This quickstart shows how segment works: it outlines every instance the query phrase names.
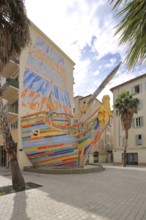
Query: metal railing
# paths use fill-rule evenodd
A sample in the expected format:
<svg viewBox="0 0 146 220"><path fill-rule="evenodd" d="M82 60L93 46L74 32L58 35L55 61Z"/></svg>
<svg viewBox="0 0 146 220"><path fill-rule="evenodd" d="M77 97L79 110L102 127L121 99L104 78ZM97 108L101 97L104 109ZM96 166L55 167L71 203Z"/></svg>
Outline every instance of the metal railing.
<svg viewBox="0 0 146 220"><path fill-rule="evenodd" d="M0 89L0 94L1 94L10 86L14 87L18 89L19 89L19 81L15 79L11 78L7 79L6 78L6 82Z"/></svg>

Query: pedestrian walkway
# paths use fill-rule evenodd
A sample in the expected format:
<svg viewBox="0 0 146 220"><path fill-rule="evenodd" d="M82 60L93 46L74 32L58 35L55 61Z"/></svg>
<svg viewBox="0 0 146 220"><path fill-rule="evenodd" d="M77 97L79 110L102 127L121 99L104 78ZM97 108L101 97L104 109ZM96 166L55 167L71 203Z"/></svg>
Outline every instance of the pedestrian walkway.
<svg viewBox="0 0 146 220"><path fill-rule="evenodd" d="M64 175L58 174L58 175L22 172L26 182L31 182L42 185L42 187L25 191L2 196L0 196L0 220L74 220L146 220L146 174L144 170L131 169L127 168L122 169L117 167L109 166L102 172L83 174ZM11 185L11 176L9 171L4 168L0 168L0 186L4 186Z"/></svg>
<svg viewBox="0 0 146 220"><path fill-rule="evenodd" d="M105 168L113 168L117 169L130 170L145 171L146 171L146 166L141 167L143 166L138 166L134 165L136 166L133 165L129 166L131 165L127 165L126 167L121 166L117 166L111 163L112 164L104 163L100 164Z"/></svg>

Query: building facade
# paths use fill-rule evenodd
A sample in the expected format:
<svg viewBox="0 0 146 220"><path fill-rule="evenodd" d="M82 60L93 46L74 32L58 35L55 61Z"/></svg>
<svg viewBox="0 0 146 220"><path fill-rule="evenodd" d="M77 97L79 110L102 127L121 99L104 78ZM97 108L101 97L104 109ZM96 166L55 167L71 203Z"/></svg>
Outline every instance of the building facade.
<svg viewBox="0 0 146 220"><path fill-rule="evenodd" d="M128 91L133 94L134 93L136 98L137 97L140 101L140 103L138 109L138 113L134 115L132 125L130 129L129 130L128 142L127 153L127 164L130 165L146 165L146 103L146 74L144 74L124 83L113 88L111 90L113 93L113 102L116 102L115 101L118 96L118 94L120 94L125 91ZM114 109L113 114L113 147L114 163L117 164L122 164L122 156L124 143L125 139L125 135L121 125L120 117L116 116L116 113Z"/></svg>
<svg viewBox="0 0 146 220"><path fill-rule="evenodd" d="M112 153L112 144L113 146L112 140L113 130L113 126L112 119L113 121L112 115L112 111L111 114L110 121L109 123L101 135L97 143L96 144L92 144L92 146L88 161L90 163L104 163L106 162L111 163L112 161L113 156ZM74 97L74 114L77 115L79 115L81 111L82 112L81 116L79 118L80 121L84 121L86 120L94 114L102 104L98 99L95 99L90 106L86 109L85 107L91 97L91 95L87 95L89 96L81 97L83 96L78 96Z"/></svg>
<svg viewBox="0 0 146 220"><path fill-rule="evenodd" d="M33 113L43 111L49 111L53 109L58 112L64 112L72 114L73 93L73 71L75 63L55 44L41 31L30 21L30 27L31 43L29 47L25 48L19 58L11 59L9 63L5 67L1 74L3 81L1 89L2 96L5 104L4 105L5 111L7 111L7 116L9 124L13 138L17 144L18 158L19 163L21 170L25 166L31 165L24 152L22 148L21 123L21 117ZM2 134L0 140L0 166L6 166L7 162L6 153L4 149Z"/></svg>

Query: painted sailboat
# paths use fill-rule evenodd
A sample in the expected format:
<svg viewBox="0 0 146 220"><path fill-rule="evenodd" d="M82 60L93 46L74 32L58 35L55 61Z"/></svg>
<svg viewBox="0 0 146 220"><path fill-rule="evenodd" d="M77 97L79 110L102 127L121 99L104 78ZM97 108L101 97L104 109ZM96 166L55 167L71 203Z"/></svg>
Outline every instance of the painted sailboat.
<svg viewBox="0 0 146 220"><path fill-rule="evenodd" d="M58 113L52 110L48 112L47 111L43 111L24 116L22 117L21 122L22 138L22 142L23 150L33 166L67 167L84 167L85 164L93 144L94 144L98 141L100 136L108 124L110 116L109 97L105 96L104 98L105 102L101 104L97 110L86 120L75 123L77 118L81 118L82 112L78 115L73 117L73 116L67 113ZM118 70L121 64L120 62L114 69L105 79L93 94L90 99L85 108L87 109L93 101L98 95L114 76ZM52 102L51 100L53 107L53 99Z"/></svg>

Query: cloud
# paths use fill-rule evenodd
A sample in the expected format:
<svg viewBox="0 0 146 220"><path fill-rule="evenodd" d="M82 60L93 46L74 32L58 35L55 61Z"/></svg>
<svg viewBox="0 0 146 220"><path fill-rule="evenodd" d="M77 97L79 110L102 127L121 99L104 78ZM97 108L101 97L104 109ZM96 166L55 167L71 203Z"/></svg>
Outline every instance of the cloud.
<svg viewBox="0 0 146 220"><path fill-rule="evenodd" d="M60 0L62 1L54 0L36 0L26 0L25 3L27 11L28 17L53 41L76 63L74 73L75 84L74 87L74 95L85 95L92 94L98 86L115 66L122 60L124 60L125 54L124 48L118 46L118 36L114 36L115 30L115 26L119 20L116 20L109 4L102 0L81 0L83 1L75 0ZM111 91L110 93L109 88L130 79L130 77L135 77L142 73L146 72L146 68L138 65L134 68L133 72L128 72L123 64L116 76L109 84L100 95L99 98L106 92L112 97Z"/></svg>
<svg viewBox="0 0 146 220"><path fill-rule="evenodd" d="M93 74L93 76L98 76L100 74L99 70L96 70Z"/></svg>

